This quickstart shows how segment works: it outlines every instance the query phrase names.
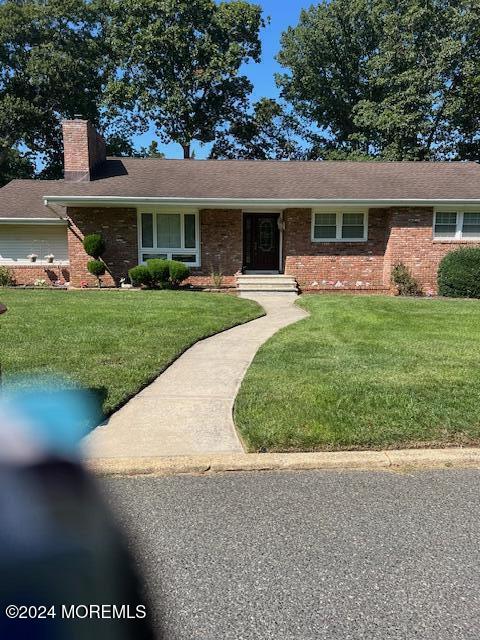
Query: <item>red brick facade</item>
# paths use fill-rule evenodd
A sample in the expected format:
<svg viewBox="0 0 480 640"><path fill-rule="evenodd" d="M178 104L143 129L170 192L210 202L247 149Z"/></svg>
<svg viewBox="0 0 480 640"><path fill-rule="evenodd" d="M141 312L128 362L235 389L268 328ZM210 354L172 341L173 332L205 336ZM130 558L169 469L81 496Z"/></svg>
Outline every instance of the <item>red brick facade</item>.
<svg viewBox="0 0 480 640"><path fill-rule="evenodd" d="M343 289L372 289L385 288L383 269L387 239L386 232L386 212L382 210L370 210L368 222L368 242L311 242L311 209L288 209L283 212L285 225L283 248L285 274L294 276L302 290Z"/></svg>
<svg viewBox="0 0 480 640"><path fill-rule="evenodd" d="M95 277L90 275L87 269L87 263L90 258L84 251L82 242L85 235L98 232L102 234L106 245L106 251L102 258L106 263L108 271L102 279L103 283L108 286L118 285L122 277L127 277L129 269L138 263L137 213L135 208L67 208L67 214L71 223L68 233L68 243L71 277L71 284L78 287L82 281L94 286L97 282Z"/></svg>
<svg viewBox="0 0 480 640"><path fill-rule="evenodd" d="M192 275L188 282L200 286L213 286L212 272L223 274L222 286L235 286L235 274L242 269L243 250L242 211L237 209L211 210L205 209L199 211L200 219L200 236L201 268L192 268Z"/></svg>
<svg viewBox="0 0 480 640"><path fill-rule="evenodd" d="M400 261L407 265L426 293L435 293L438 264L445 254L459 246L462 242L433 240L433 209L428 207L393 207L381 209L370 209L368 216L368 240L364 242L311 242L311 209L286 209L283 214L285 225L282 250L284 272L296 278L303 291L391 291L390 276L393 265ZM137 216L135 208L68 208L67 213L70 220L68 239L70 266L62 269L62 277L79 287L83 280L91 286L96 285L96 279L88 273L86 266L89 258L84 252L82 241L86 234L100 232L106 241L106 252L103 257L109 270L103 279L105 285L118 285L121 278L127 276L129 269L138 263L138 241ZM243 266L243 215L240 209L206 209L200 211L200 233L201 267L192 269L190 283L201 286L212 286L212 271L223 273L223 286L235 286L235 275ZM32 264L12 269L19 284L32 284L36 278L55 280L59 277L59 268Z"/></svg>
<svg viewBox="0 0 480 640"><path fill-rule="evenodd" d="M389 280L392 266L397 262L403 262L418 280L424 292L437 293L437 274L439 263L445 254L463 245L474 246L480 246L480 243L474 243L470 241L448 240L433 240L433 208L422 207L400 208L395 207L389 210L388 233L389 237L385 259L384 278L386 283Z"/></svg>
<svg viewBox="0 0 480 640"><path fill-rule="evenodd" d="M463 243L455 240L441 241L433 239L433 207L393 207L381 209L370 209L368 215L368 242L348 243L319 243L311 241L311 209L291 209L284 212L285 225L284 242L284 273L295 276L302 290L386 291L391 289L390 279L392 267L398 262L403 262L418 281L425 293L437 293L436 283L438 266L443 256ZM480 246L480 242L473 245Z"/></svg>

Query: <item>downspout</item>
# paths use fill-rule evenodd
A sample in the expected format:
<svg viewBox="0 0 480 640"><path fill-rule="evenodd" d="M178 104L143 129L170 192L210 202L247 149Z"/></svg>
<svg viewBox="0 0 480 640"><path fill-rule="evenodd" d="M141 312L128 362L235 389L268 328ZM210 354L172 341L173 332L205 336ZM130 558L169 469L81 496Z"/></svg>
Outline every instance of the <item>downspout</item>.
<svg viewBox="0 0 480 640"><path fill-rule="evenodd" d="M44 206L48 209L53 213L54 213L56 217L63 221L67 223L67 255L70 263L69 247L68 236L68 230L73 231L72 226L72 222L68 215L63 216L54 208L50 205L46 199L44 199ZM60 280L63 276L62 268L59 264L58 269L58 276ZM78 238L78 234L74 233ZM45 270L46 274L47 272L46 268Z"/></svg>

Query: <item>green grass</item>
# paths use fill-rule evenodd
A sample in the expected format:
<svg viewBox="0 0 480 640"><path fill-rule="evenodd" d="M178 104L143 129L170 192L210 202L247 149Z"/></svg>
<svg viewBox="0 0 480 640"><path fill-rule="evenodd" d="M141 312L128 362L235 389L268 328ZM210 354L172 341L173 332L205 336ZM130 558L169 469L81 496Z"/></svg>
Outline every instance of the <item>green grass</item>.
<svg viewBox="0 0 480 640"><path fill-rule="evenodd" d="M226 295L176 291L151 291L139 292L117 291L45 291L0 289L0 301L7 305L9 311L0 318L0 358L5 384L13 381L16 376L28 373L40 374L61 373L63 379L86 387L105 390L104 412L108 414L153 379L184 350L199 339L259 316L263 312L256 303Z"/></svg>
<svg viewBox="0 0 480 640"><path fill-rule="evenodd" d="M265 447L270 450L356 449L422 445L471 444L480 442L480 301L460 300L388 298L373 296L304 296L298 302L311 313L311 317L280 331L260 349L244 380L236 404L235 419L242 436L250 451Z"/></svg>

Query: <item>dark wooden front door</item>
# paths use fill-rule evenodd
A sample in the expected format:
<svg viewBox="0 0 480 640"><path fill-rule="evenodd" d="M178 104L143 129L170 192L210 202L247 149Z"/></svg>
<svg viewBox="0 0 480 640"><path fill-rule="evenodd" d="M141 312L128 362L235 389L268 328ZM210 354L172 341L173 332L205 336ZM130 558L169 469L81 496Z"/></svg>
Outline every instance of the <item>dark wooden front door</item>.
<svg viewBox="0 0 480 640"><path fill-rule="evenodd" d="M244 213L244 267L248 270L257 270L274 271L279 270L279 241L278 214L268 214Z"/></svg>

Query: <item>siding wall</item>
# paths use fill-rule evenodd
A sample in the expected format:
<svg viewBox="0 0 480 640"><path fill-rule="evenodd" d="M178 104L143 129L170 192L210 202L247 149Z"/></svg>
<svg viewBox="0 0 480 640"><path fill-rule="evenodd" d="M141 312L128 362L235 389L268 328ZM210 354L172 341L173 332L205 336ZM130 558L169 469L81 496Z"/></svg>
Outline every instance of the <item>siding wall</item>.
<svg viewBox="0 0 480 640"><path fill-rule="evenodd" d="M58 224L45 224L41 225L29 224L0 224L0 264L26 265L30 262L27 256L33 253L38 255L37 262L44 262L44 256L51 253L55 256L55 261L68 262L67 226Z"/></svg>

